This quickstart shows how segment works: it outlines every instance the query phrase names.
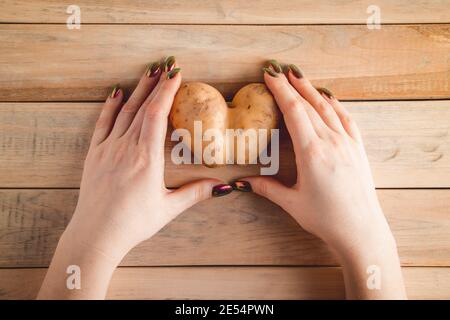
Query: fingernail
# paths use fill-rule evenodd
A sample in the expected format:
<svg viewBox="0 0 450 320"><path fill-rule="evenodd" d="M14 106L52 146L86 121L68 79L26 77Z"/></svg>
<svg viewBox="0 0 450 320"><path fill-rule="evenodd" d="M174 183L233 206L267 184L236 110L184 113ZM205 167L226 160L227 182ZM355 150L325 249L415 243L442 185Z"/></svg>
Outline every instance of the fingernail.
<svg viewBox="0 0 450 320"><path fill-rule="evenodd" d="M290 63L289 68L295 77L299 79L303 78L303 74L299 68L295 65Z"/></svg>
<svg viewBox="0 0 450 320"><path fill-rule="evenodd" d="M177 73L178 74L180 72L181 68L176 68L172 70L167 74L167 79L171 79L175 77Z"/></svg>
<svg viewBox="0 0 450 320"><path fill-rule="evenodd" d="M214 186L212 190L212 195L213 197L217 197L224 196L232 192L233 190L232 186L228 184L220 184L215 186Z"/></svg>
<svg viewBox="0 0 450 320"><path fill-rule="evenodd" d="M113 98L117 97L117 96L119 93L121 89L120 90L120 85L118 84L116 84L113 88L111 92L110 97Z"/></svg>
<svg viewBox="0 0 450 320"><path fill-rule="evenodd" d="M238 191L245 192L251 192L252 190L252 188L249 182L245 181L236 181L232 183L232 185L233 189Z"/></svg>
<svg viewBox="0 0 450 320"><path fill-rule="evenodd" d="M147 77L153 77L159 72L160 68L160 62L157 61L150 64L149 65L147 68L146 73L145 73Z"/></svg>
<svg viewBox="0 0 450 320"><path fill-rule="evenodd" d="M334 97L334 96L331 91L326 88L320 87L322 88L317 88L317 91L322 94L326 95L329 99L333 99Z"/></svg>
<svg viewBox="0 0 450 320"><path fill-rule="evenodd" d="M278 77L278 74L273 70L269 68L264 67L263 69L262 67L263 72L267 73L268 74L273 77Z"/></svg>
<svg viewBox="0 0 450 320"><path fill-rule="evenodd" d="M164 63L164 71L167 72L171 71L173 69L175 62L175 58L174 56L171 56L167 57Z"/></svg>
<svg viewBox="0 0 450 320"><path fill-rule="evenodd" d="M283 70L281 66L278 62L277 60L273 59L268 61L269 66L271 66L276 73L282 73Z"/></svg>

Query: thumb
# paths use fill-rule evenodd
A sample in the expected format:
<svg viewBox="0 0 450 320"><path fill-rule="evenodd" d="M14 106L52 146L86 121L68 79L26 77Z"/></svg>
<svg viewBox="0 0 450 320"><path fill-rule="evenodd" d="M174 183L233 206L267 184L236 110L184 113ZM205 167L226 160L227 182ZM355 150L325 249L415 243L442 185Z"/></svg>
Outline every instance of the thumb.
<svg viewBox="0 0 450 320"><path fill-rule="evenodd" d="M176 190L172 192L168 195L170 204L173 209L174 213L177 215L183 211L194 205L199 202L210 198L216 196L214 197L225 195L232 191L232 186L227 184L223 184L220 180L216 179L202 179L184 185Z"/></svg>
<svg viewBox="0 0 450 320"><path fill-rule="evenodd" d="M249 177L242 179L250 183L253 191L254 192L268 199L278 205L284 208L285 200L290 197L288 195L292 190L273 178L260 176L254 177Z"/></svg>

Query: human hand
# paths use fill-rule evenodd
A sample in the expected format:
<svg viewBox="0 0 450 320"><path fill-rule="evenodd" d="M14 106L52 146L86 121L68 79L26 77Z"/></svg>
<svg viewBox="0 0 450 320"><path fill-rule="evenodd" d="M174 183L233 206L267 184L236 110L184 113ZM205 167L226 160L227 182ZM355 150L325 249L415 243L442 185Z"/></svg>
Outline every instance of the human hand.
<svg viewBox="0 0 450 320"><path fill-rule="evenodd" d="M151 237L184 210L198 202L211 197L213 187L221 182L215 179L206 179L194 182L176 190L167 189L164 182L164 146L167 128L167 119L176 93L181 83L180 69L176 67L174 58L170 57L164 64L162 73L157 63L141 77L139 84L129 99L122 107L123 93L118 87L105 103L94 132L90 148L85 162L79 199L74 216L68 228L69 232L76 232L86 243L114 256L121 257L137 244Z"/></svg>
<svg viewBox="0 0 450 320"><path fill-rule="evenodd" d="M251 177L242 179L249 182L255 192L278 204L286 211L306 230L321 238L333 251L344 266L351 265L353 269L360 267L365 269L374 261L391 251L394 267L398 261L395 242L378 201L369 164L358 127L344 106L326 89L316 90L296 66L291 65L287 78L276 61L272 61L271 68L265 69L264 80L273 94L282 112L288 130L292 139L297 169L297 181L292 187L285 186L274 179L266 177Z"/></svg>
<svg viewBox="0 0 450 320"><path fill-rule="evenodd" d="M41 298L65 296L60 275L69 264L82 265L85 282L91 284L80 297L98 298L104 296L111 273L127 252L141 242L151 237L184 210L202 200L231 192L231 185L221 185L218 179L205 179L190 183L176 190L167 189L164 182L164 147L168 116L176 93L181 83L181 74L176 66L174 58L170 56L161 67L159 63L153 64L141 78L137 87L126 103L122 106L124 96L122 90L116 86L106 101L96 125L84 166L78 203L74 214L58 245L56 253L40 294Z"/></svg>

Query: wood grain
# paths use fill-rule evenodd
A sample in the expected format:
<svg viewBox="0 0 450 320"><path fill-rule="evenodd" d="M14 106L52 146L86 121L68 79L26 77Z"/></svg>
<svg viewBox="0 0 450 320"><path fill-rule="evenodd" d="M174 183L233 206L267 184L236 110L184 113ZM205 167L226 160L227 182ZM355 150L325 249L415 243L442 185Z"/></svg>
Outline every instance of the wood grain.
<svg viewBox="0 0 450 320"><path fill-rule="evenodd" d="M114 275L107 295L107 299L215 299L219 300L238 299L344 299L345 295L341 272L339 268L266 267L148 267L146 268L118 268ZM450 299L450 268L415 268L407 267L402 270L404 275L407 294L410 299ZM46 269L0 269L0 299L34 299L44 278Z"/></svg>
<svg viewBox="0 0 450 320"><path fill-rule="evenodd" d="M449 98L450 61L448 54L450 47L450 30L446 24L418 25L387 25L378 30L369 30L365 25L275 26L260 26L242 25L238 26L154 25L87 25L78 30L69 30L63 25L35 25L5 24L0 27L0 101L96 101L104 99L112 85L119 82L126 88L133 87L149 62L171 54L177 56L185 80L203 81L214 85L229 99L237 89L249 82L262 81L261 67L267 59L275 58L284 63L297 63L315 85L329 88L339 99L369 100Z"/></svg>
<svg viewBox="0 0 450 320"><path fill-rule="evenodd" d="M0 187L23 188L37 187L44 188L78 188L84 159L87 151L92 131L101 106L95 103L0 103ZM363 132L365 144L374 175L377 187L450 187L450 105L449 101L416 101L402 102L350 102L346 104ZM215 177L228 181L245 176L259 174L259 167L255 165L244 166L232 165L215 168L207 168L201 165L174 165L170 160L170 153L174 143L169 141L166 144L166 184L170 187L176 187L186 182L203 177ZM278 176L283 182L292 183L295 179L294 157L288 136L283 135L280 140L280 170Z"/></svg>
<svg viewBox="0 0 450 320"><path fill-rule="evenodd" d="M185 212L152 238L132 250L122 262L122 266L198 265L337 265L336 261L323 243L300 228L294 220L280 208L268 201L253 194L235 192L226 197L209 200L193 207ZM0 190L0 267L44 267L48 266L60 235L70 220L76 204L78 190L55 190ZM378 190L380 201L397 241L401 261L404 266L450 266L450 190Z"/></svg>
<svg viewBox="0 0 450 320"><path fill-rule="evenodd" d="M294 1L288 0L261 0L255 1L223 0L218 1L186 0L169 1L163 0L132 0L124 1L98 0L94 1L84 0L79 0L75 3L81 8L81 23L172 23L191 24L299 24L360 23L365 24L372 11L367 9L374 4L372 0L298 0ZM450 8L447 1L443 0L413 1L409 0L379 0L375 3L380 9L381 23L435 23L450 22ZM3 0L0 15L0 22L29 23L65 23L69 16L66 12L68 6L73 4L73 1L63 0L37 0L31 1Z"/></svg>

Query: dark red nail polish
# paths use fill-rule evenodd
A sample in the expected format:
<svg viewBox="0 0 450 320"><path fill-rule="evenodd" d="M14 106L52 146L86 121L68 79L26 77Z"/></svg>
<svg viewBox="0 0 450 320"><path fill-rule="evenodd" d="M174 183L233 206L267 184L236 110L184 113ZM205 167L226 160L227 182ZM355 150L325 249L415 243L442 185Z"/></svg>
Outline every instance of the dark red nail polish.
<svg viewBox="0 0 450 320"><path fill-rule="evenodd" d="M334 96L331 91L326 88L320 87L322 88L317 88L317 91L322 94L323 94L329 98L329 99L333 99L334 97Z"/></svg>
<svg viewBox="0 0 450 320"><path fill-rule="evenodd" d="M234 190L244 192L251 192L252 190L251 184L249 182L245 181L236 181L232 183L232 186Z"/></svg>
<svg viewBox="0 0 450 320"><path fill-rule="evenodd" d="M174 68L175 62L175 58L174 56L170 56L165 60L164 65L164 71L166 72L170 72Z"/></svg>
<svg viewBox="0 0 450 320"><path fill-rule="evenodd" d="M264 67L263 69L262 67L263 72L267 73L268 74L273 77L278 77L278 73L277 73L273 70L269 68Z"/></svg>
<svg viewBox="0 0 450 320"><path fill-rule="evenodd" d="M167 73L167 78L168 80L174 78L181 70L181 68L176 68Z"/></svg>
<svg viewBox="0 0 450 320"><path fill-rule="evenodd" d="M151 64L150 64L147 69L145 74L146 74L147 77L153 77L159 73L160 69L160 62L155 62Z"/></svg>
<svg viewBox="0 0 450 320"><path fill-rule="evenodd" d="M290 63L289 68L294 76L299 79L303 78L303 74L301 70L295 65Z"/></svg>
<svg viewBox="0 0 450 320"><path fill-rule="evenodd" d="M114 86L111 92L110 97L113 98L117 97L120 92L121 88L120 90L120 85L118 84Z"/></svg>
<svg viewBox="0 0 450 320"><path fill-rule="evenodd" d="M217 197L224 196L232 192L233 190L232 186L228 184L220 184L215 186L214 186L212 190L212 195L213 197Z"/></svg>

